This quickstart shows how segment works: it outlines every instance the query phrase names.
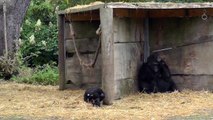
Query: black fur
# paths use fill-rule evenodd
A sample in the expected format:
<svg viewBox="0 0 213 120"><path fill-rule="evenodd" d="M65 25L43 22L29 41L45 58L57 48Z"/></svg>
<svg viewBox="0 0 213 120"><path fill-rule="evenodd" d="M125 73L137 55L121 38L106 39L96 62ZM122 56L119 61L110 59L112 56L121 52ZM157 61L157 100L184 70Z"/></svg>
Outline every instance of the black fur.
<svg viewBox="0 0 213 120"><path fill-rule="evenodd" d="M93 106L99 106L100 108L101 102L102 101L103 101L105 97L105 94L101 88L95 87L94 88L90 88L85 91L84 97L84 101L90 103L92 103Z"/></svg>
<svg viewBox="0 0 213 120"><path fill-rule="evenodd" d="M152 93L161 92L171 92L175 90L176 90L176 86L172 79L171 78L171 74L169 68L164 60L162 60L157 54L153 54L148 57L147 62L142 64L139 69L137 78L138 80L138 88L140 92Z"/></svg>

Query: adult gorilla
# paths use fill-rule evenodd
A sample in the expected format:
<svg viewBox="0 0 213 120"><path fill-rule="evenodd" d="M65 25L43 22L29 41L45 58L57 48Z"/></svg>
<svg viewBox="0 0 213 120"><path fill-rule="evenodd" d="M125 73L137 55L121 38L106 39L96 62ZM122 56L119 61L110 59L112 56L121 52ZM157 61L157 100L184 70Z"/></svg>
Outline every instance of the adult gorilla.
<svg viewBox="0 0 213 120"><path fill-rule="evenodd" d="M148 57L147 62L143 63L142 66L140 66L137 77L138 81L138 88L140 92L152 93L161 92L171 92L175 90L176 90L176 86L172 79L171 78L171 74L169 68L165 62L165 61L160 58L157 54L153 54Z"/></svg>

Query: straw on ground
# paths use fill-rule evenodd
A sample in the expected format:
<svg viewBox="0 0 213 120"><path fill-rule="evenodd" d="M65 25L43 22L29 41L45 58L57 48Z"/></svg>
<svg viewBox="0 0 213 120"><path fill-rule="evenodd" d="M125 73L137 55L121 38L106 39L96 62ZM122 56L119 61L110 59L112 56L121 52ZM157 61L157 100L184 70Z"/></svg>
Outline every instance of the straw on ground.
<svg viewBox="0 0 213 120"><path fill-rule="evenodd" d="M177 92L160 94L146 94L138 93L131 95L125 97L120 100L116 100L113 105L109 106L104 106L100 108L92 107L92 105L88 104L83 101L83 90L71 90L59 91L57 86L39 86L23 84L12 83L4 82L0 84L0 117L17 116L29 117L36 118L54 118L52 117L63 119L87 119L120 120L129 119L136 120L158 120L165 119L169 118L173 116L187 116L196 114L201 113L207 110L213 110L213 93L206 91L193 91L185 90L181 92Z"/></svg>

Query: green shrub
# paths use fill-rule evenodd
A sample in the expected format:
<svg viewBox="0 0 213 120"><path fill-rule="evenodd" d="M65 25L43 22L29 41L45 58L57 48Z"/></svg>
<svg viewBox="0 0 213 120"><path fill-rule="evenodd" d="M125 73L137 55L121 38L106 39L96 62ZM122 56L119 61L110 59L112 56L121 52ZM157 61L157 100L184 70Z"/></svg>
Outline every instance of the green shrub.
<svg viewBox="0 0 213 120"><path fill-rule="evenodd" d="M19 83L35 84L44 85L57 85L58 83L58 79L59 75L58 72L58 68L56 66L46 65L42 65L44 66L35 67L37 68L22 67L20 72L18 76L11 78L11 80L12 80Z"/></svg>
<svg viewBox="0 0 213 120"><path fill-rule="evenodd" d="M57 52L58 51L57 44L57 37L58 33L57 26L55 10L54 6L47 1L40 1L32 0L23 24L22 29L20 40L20 49L19 49L23 58L27 58L29 59L25 59L24 63L31 67L36 67L34 66L48 64L51 62L57 62L58 57Z"/></svg>
<svg viewBox="0 0 213 120"><path fill-rule="evenodd" d="M20 50L22 54L23 58L28 57L30 58L28 59L26 59L25 63L32 67L39 65L47 64L51 62L57 62L58 55L57 54L58 49L57 48L57 29L56 25L51 25L51 23L48 27L44 25L36 28L34 29L40 29L38 30L34 30L34 33L30 32L25 36L29 36L23 41L23 43L21 46ZM32 25L30 25L26 27L30 27Z"/></svg>

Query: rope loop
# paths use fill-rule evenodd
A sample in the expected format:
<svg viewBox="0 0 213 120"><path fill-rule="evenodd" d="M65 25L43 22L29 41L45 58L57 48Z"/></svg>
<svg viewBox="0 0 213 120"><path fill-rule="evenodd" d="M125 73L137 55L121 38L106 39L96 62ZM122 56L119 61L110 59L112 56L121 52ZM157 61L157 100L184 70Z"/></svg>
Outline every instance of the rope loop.
<svg viewBox="0 0 213 120"><path fill-rule="evenodd" d="M98 45L96 49L95 55L93 61L89 63L85 63L81 58L79 51L78 51L75 39L75 33L71 23L71 20L69 18L69 21L70 23L69 23L71 38L73 42L74 48L79 62L82 67L93 68L94 68L96 62L98 57L101 46L101 25L99 25L99 27L96 31L96 33L99 37L99 41ZM69 17L67 16L66 16L67 18Z"/></svg>

